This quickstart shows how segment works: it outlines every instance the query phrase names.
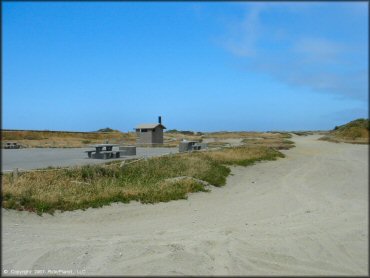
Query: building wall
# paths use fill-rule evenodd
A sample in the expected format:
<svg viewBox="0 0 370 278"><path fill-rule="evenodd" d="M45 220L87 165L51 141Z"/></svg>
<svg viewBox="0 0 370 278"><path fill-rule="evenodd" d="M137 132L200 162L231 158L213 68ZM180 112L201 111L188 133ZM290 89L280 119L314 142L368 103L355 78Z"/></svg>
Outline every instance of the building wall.
<svg viewBox="0 0 370 278"><path fill-rule="evenodd" d="M147 128L147 132L144 132L136 131L137 139L137 143L140 144L163 144L163 129L159 126L152 130Z"/></svg>
<svg viewBox="0 0 370 278"><path fill-rule="evenodd" d="M163 144L163 129L159 126L157 126L154 130L152 138L152 143L155 144Z"/></svg>
<svg viewBox="0 0 370 278"><path fill-rule="evenodd" d="M137 143L140 144L151 144L152 142L152 131L148 129L147 132L142 132L136 131L137 137Z"/></svg>
<svg viewBox="0 0 370 278"><path fill-rule="evenodd" d="M147 131L146 132L138 131L138 128L136 131L136 142L139 144L163 144L163 128L159 126L158 126L154 129L147 129Z"/></svg>

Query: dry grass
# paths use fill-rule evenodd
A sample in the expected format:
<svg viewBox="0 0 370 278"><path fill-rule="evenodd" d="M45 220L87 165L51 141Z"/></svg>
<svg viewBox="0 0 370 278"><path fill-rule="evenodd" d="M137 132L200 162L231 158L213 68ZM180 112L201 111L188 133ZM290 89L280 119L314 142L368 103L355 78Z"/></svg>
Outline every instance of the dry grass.
<svg viewBox="0 0 370 278"><path fill-rule="evenodd" d="M278 157L284 157L284 155L278 151L273 148L268 147L264 146L242 146L238 147L228 148L206 152L199 153L196 155L207 157L207 158L222 164L233 165L240 165L245 166L253 164L257 161L266 160L274 160Z"/></svg>
<svg viewBox="0 0 370 278"><path fill-rule="evenodd" d="M173 147L177 147L182 140L195 141L202 141L202 136L200 135L192 135L184 134L176 132L170 133L165 132L164 135L164 143L166 146Z"/></svg>
<svg viewBox="0 0 370 278"><path fill-rule="evenodd" d="M207 143L210 148L225 147L231 144L227 141L230 139L246 139L242 142L248 144L253 141L253 144L257 143L262 146L267 146L285 149L289 148L287 144L281 144L283 140L292 136L288 133L282 132L216 132L206 133L194 135L186 135L179 133L165 133L164 138L165 143L171 147L177 147L179 143L182 139L188 140L192 140L201 142L205 139L210 139L215 141ZM262 144L261 140L265 140Z"/></svg>
<svg viewBox="0 0 370 278"><path fill-rule="evenodd" d="M108 132L77 132L73 133L67 132L34 131L2 131L2 140L16 142L25 147L36 148L34 147L43 148L64 148L85 147L91 144L104 143L107 139L110 143L119 144L134 144L136 140L136 133Z"/></svg>
<svg viewBox="0 0 370 278"><path fill-rule="evenodd" d="M370 143L369 138L358 138L344 137L340 138L330 135L326 135L321 137L317 140L321 140L336 143L343 143L360 144L368 144Z"/></svg>
<svg viewBox="0 0 370 278"><path fill-rule="evenodd" d="M286 139L280 138L266 138L264 139L244 139L242 142L248 146L258 146L271 147L280 150L285 149L289 149L293 147L294 147L294 142L291 141Z"/></svg>
<svg viewBox="0 0 370 278"><path fill-rule="evenodd" d="M369 144L369 130L370 124L368 119L358 119L341 126L337 127L324 136L318 139L337 143L342 142L346 143L363 144Z"/></svg>
<svg viewBox="0 0 370 278"><path fill-rule="evenodd" d="M216 138L216 141L212 142L208 142L207 144L209 148L214 148L225 147L230 146L230 144L226 142L220 141L219 142Z"/></svg>
<svg viewBox="0 0 370 278"><path fill-rule="evenodd" d="M224 164L249 165L261 160L273 160L284 155L274 149L263 146L242 146L210 151L187 153L153 158L126 165L122 168L119 164L115 163L104 165L85 166L53 171L21 173L15 182L11 174L2 174L2 204L4 208L33 211L41 214L45 212L53 213L56 209L62 211L98 207L115 202L127 202L135 200L145 203L161 202L186 198L189 192L206 191L205 185L197 180L203 181L216 186L223 186L231 170ZM169 179L183 176L194 178L171 181Z"/></svg>
<svg viewBox="0 0 370 278"><path fill-rule="evenodd" d="M208 138L229 139L250 138L260 138L258 139L264 138L262 139L271 138L289 138L292 136L288 133L280 132L215 132L211 133L205 133L202 138Z"/></svg>
<svg viewBox="0 0 370 278"><path fill-rule="evenodd" d="M21 145L28 148L69 148L86 147L91 144L104 143L107 139L110 143L119 144L136 144L136 134L132 132L125 133L121 132L70 132L30 131L2 131L2 140L16 142ZM164 144L160 147L177 147L182 139L189 140L201 141L206 138L214 138L219 143L211 143L210 146L216 147L228 145L228 143L222 141L227 139L240 138L269 139L275 139L290 138L289 134L278 132L266 132L262 133L258 132L219 132L189 135L178 132L169 133L165 132L164 135Z"/></svg>
<svg viewBox="0 0 370 278"><path fill-rule="evenodd" d="M302 136L313 135L314 133L315 132L307 131L296 131L292 132L292 133L298 136Z"/></svg>
<svg viewBox="0 0 370 278"><path fill-rule="evenodd" d="M122 168L118 164L75 167L75 168L41 172L28 172L20 174L16 182L10 174L2 175L2 181L3 207L24 210L35 211L39 213L50 212L56 210L67 210L82 209L90 207L97 207L118 201L123 202L134 200L148 203L173 200L182 198L186 198L187 193L205 190L203 185L191 180L184 180L173 183L165 182L166 179L179 176L188 176L203 180L217 186L224 185L229 169L210 160L186 154L182 155L154 158L127 165Z"/></svg>

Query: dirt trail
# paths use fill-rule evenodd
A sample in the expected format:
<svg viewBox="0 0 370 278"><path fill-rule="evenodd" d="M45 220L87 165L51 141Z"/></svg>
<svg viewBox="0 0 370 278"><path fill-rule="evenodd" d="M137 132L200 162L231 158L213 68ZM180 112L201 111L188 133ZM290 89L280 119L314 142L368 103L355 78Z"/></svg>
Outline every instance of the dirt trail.
<svg viewBox="0 0 370 278"><path fill-rule="evenodd" d="M102 208L40 216L28 213L2 210L3 229L2 233L3 271L20 270L58 270L71 271L75 274L168 275L368 275L368 145L338 144L315 140L320 136L311 136L293 137L297 147L283 152L288 156L277 161L263 162L250 167L233 167L233 175L228 178L227 185L221 188L212 188L212 192L191 194L188 200L175 201L151 205L143 205L138 203L118 204Z"/></svg>

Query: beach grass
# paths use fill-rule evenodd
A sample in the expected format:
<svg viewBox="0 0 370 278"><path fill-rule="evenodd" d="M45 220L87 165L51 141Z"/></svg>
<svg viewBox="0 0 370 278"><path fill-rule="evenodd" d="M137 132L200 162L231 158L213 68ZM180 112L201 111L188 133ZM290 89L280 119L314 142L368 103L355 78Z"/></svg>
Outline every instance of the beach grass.
<svg viewBox="0 0 370 278"><path fill-rule="evenodd" d="M275 160L279 157L284 157L284 154L273 148L264 146L237 146L239 147L226 148L209 152L197 153L195 155L209 159L223 165L236 165L245 166L252 165L256 162L264 160Z"/></svg>
<svg viewBox="0 0 370 278"><path fill-rule="evenodd" d="M321 140L338 143L366 144L370 144L370 124L369 119L357 119L341 126L337 126L327 134L324 136L318 139Z"/></svg>
<svg viewBox="0 0 370 278"><path fill-rule="evenodd" d="M110 143L121 144L133 144L136 140L136 134L132 132L78 132L49 131L2 131L1 133L3 141L9 141L16 142L26 148L50 148L54 147L63 148L68 148L85 147L91 144L103 143L108 140Z"/></svg>
<svg viewBox="0 0 370 278"><path fill-rule="evenodd" d="M248 146L252 146L269 147L279 150L284 150L289 149L295 146L293 141L286 139L291 137L281 137L279 138L265 138L261 140L262 139L252 139L254 138L248 139L243 139L243 141L242 142Z"/></svg>
<svg viewBox="0 0 370 278"><path fill-rule="evenodd" d="M127 202L134 200L144 203L162 202L186 198L187 194L191 192L206 191L205 186L195 180L198 179L216 186L224 185L230 169L212 160L187 154L146 159L120 167L120 164L100 165L90 165L54 171L40 171L20 173L15 182L11 174L2 174L2 204L4 208L33 211L40 214L44 212L52 213L56 210L66 211L91 207L99 207L115 202ZM194 179L183 179L173 182L169 179L179 176L186 176Z"/></svg>
<svg viewBox="0 0 370 278"><path fill-rule="evenodd" d="M2 174L2 204L3 208L29 211L39 213L52 213L57 210L66 211L99 207L116 202L124 202L137 201L144 203L166 202L171 200L186 199L189 193L208 190L207 184L215 186L224 186L227 178L231 171L228 165L241 165L246 166L262 160L274 160L285 155L273 148L264 146L248 146L243 146L206 151L176 154L145 159L135 162L115 163L81 166L64 169L56 169L50 168L46 171L20 172L16 180L11 174ZM181 179L175 179L179 177L186 177Z"/></svg>

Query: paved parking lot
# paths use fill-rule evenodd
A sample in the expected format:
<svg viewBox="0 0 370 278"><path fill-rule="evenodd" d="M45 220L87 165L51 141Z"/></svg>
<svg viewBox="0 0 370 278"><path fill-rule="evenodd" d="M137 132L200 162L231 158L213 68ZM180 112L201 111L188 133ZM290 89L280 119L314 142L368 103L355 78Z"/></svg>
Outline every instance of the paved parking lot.
<svg viewBox="0 0 370 278"><path fill-rule="evenodd" d="M90 148L37 148L15 149L2 149L2 162L1 168L2 172L12 170L16 168L23 169L30 169L47 168L48 166L57 167L61 167L90 164L96 164L114 160L122 160L135 158L156 156L168 153L177 153L179 148L162 148L158 147L154 148L146 148L138 147L136 156L125 156L120 158L104 160L105 159L94 159L88 158L86 153L84 151L92 149Z"/></svg>

